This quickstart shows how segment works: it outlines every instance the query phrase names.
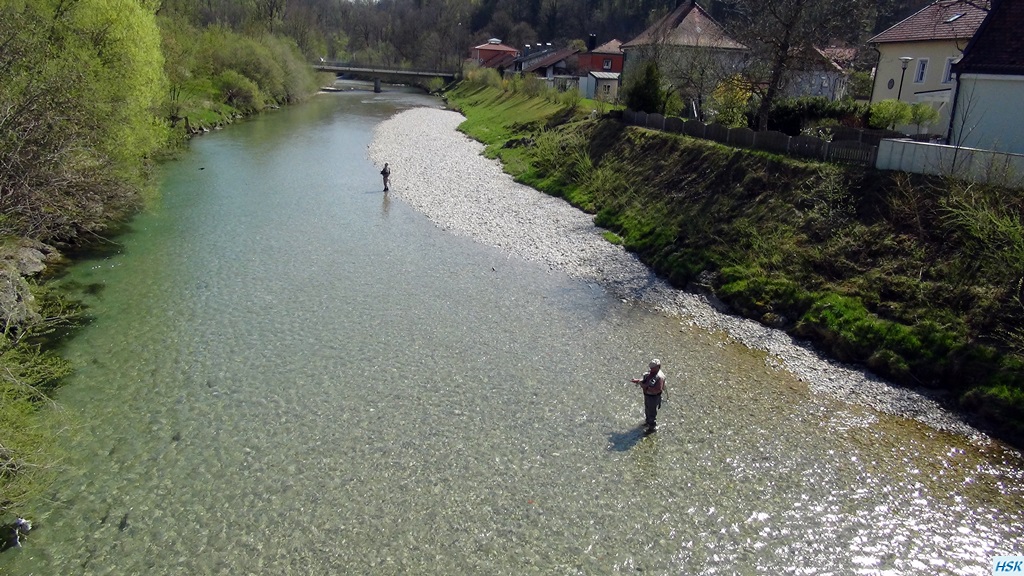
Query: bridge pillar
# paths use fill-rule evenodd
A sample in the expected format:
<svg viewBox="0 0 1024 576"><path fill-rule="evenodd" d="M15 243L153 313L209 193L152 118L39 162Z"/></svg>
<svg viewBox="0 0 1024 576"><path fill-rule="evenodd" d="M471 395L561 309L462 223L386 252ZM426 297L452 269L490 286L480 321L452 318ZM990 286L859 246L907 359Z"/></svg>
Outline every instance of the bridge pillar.
<svg viewBox="0 0 1024 576"><path fill-rule="evenodd" d="M382 92L381 85L381 81L378 77L374 81L374 93L378 93Z"/></svg>

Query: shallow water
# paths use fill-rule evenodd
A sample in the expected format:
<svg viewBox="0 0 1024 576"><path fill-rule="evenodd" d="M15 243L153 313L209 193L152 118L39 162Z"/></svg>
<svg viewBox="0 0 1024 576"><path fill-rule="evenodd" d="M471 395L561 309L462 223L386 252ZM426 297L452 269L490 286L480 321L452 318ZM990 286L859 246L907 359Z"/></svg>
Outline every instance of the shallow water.
<svg viewBox="0 0 1024 576"><path fill-rule="evenodd" d="M81 287L95 320L66 346L78 370L58 398L74 425L65 431L67 474L32 509L36 529L23 548L0 555L0 572L14 574L683 574L989 574L994 556L1024 553L1024 467L1016 454L819 396L757 354L584 284L440 230L397 198L381 195L379 176L364 154L374 125L401 107L439 103L407 92L322 94L311 102L198 138L187 156L163 168L163 200L135 220L116 255L79 263L67 279ZM638 376L652 355L662 358L670 383L658 434L641 435L642 399L627 379Z"/></svg>

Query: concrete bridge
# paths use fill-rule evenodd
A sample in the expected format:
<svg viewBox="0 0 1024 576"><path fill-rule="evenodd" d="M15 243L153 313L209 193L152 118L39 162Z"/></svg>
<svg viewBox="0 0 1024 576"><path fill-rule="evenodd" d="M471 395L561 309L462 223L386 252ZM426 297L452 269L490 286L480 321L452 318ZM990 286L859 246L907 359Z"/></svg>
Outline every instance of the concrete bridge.
<svg viewBox="0 0 1024 576"><path fill-rule="evenodd" d="M380 84L382 79L436 78L440 78L446 82L452 82L455 78L458 72L435 70L424 70L402 69L341 62L334 62L321 60L313 65L316 70L341 74L351 74L370 77L374 79L374 92L381 92Z"/></svg>

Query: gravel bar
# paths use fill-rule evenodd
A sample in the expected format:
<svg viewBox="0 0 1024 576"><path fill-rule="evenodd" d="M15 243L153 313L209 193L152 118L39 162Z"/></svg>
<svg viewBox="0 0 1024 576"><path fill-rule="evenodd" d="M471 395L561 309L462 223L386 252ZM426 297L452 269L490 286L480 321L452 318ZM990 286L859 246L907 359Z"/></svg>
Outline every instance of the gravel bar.
<svg viewBox="0 0 1024 576"><path fill-rule="evenodd" d="M648 269L636 256L604 239L592 217L561 200L512 181L499 162L482 156L483 145L458 132L457 127L466 119L455 111L433 108L414 108L402 112L377 125L367 154L378 167L388 161L393 168L390 193L403 199L444 230L502 249L512 256L537 262L585 281L595 283L626 302L641 302L692 326L723 333L749 348L767 352L766 363L784 368L809 385L810 390L888 413L912 418L933 427L987 442L987 437L923 392L893 385L865 371L823 357L806 342L797 341L784 332L722 311L723 307L704 294L676 289Z"/></svg>

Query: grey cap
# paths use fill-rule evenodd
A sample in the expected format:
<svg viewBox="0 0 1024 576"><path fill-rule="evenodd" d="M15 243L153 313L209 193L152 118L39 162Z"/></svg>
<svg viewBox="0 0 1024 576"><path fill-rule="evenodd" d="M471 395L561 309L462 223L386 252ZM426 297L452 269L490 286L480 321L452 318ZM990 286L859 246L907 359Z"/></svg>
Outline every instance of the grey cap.
<svg viewBox="0 0 1024 576"><path fill-rule="evenodd" d="M659 359L655 358L650 363L650 367L652 368L656 367L660 368L661 366L661 362Z"/></svg>

